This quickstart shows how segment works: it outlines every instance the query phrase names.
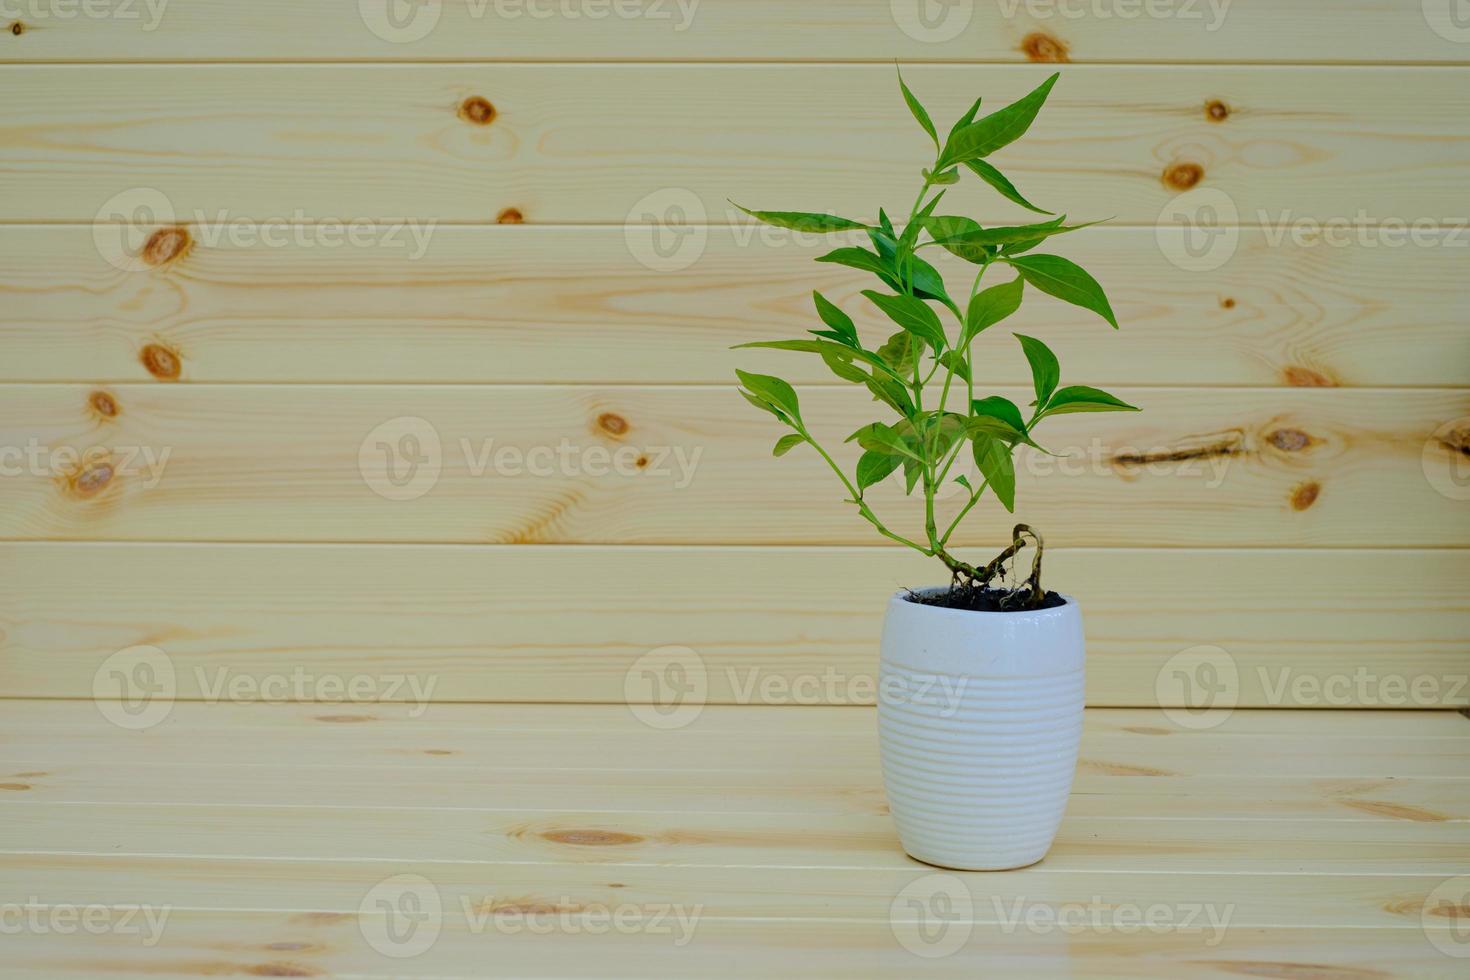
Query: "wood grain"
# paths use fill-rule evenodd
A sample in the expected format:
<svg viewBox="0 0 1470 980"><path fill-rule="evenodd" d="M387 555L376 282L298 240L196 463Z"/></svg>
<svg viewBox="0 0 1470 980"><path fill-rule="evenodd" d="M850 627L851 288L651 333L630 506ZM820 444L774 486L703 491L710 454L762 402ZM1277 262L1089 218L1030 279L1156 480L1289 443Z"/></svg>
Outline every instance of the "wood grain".
<svg viewBox="0 0 1470 980"><path fill-rule="evenodd" d="M1229 4L1192 2L1146 5L964 2L922 13L920 4L877 0L730 0L553 3L542 0L433 3L388 19L386 3L305 6L273 0L243 4L222 0L197 0L173 5L120 4L126 15L108 18L23 16L24 32L0 36L0 54L10 61L489 60L673 60L746 61L755 59L1015 62L1031 61L1200 63L1205 62L1359 62L1464 63L1464 47L1430 28L1427 17L1438 11L1415 0L1340 0L1326 22L1314 0L1233 0Z"/></svg>
<svg viewBox="0 0 1470 980"><path fill-rule="evenodd" d="M664 646L685 647L708 701L806 705L871 701L883 598L900 587L930 581L929 561L897 549L471 547L12 543L0 547L0 687L18 697L90 697L99 668L117 651L142 643L160 648L173 667L179 698L226 698L237 682L256 698L292 699L299 672L308 697L344 699L346 679L365 677L361 704L340 703L310 716L377 717L372 702L477 701L645 701L670 698L653 680L662 661L642 657ZM1235 666L1241 706L1311 707L1467 705L1467 550L1066 550L1048 558L1052 584L1083 597L1089 654L1089 703L1118 705L1201 704L1173 673L1199 666L1184 650L1218 646ZM531 721L517 716L503 727L521 731Z"/></svg>
<svg viewBox="0 0 1470 980"><path fill-rule="evenodd" d="M781 428L724 387L115 385L107 386L0 385L0 445L5 447L7 505L0 518L4 538L682 544L867 544L877 540L870 526L841 503L845 489L814 453L799 450L778 462L769 456ZM1142 413L1069 415L1046 421L1036 432L1055 458L1028 451L1018 461L1019 516L1067 546L1442 546L1470 544L1462 503L1441 491L1460 459L1443 426L1470 414L1470 394L1463 390L1118 389ZM803 391L803 417L850 474L858 453L841 440L876 414L867 395L823 386ZM899 477L869 492L868 501L897 528L922 536L921 500L905 497ZM1015 521L1002 508L986 505L971 512L955 541L994 548ZM951 485L940 513L955 513L964 491ZM1020 405L1033 397L1028 389L999 389Z"/></svg>
<svg viewBox="0 0 1470 980"><path fill-rule="evenodd" d="M1458 965L1415 930L1387 927L1255 927L1177 932L1123 928L1083 935L983 923L971 925L964 945L949 957L921 960L898 943L895 931L874 922L811 918L700 919L690 943L676 947L673 928L621 933L596 927L548 933L547 927L507 912L503 926L472 929L456 899L449 899L454 920L446 922L431 949L412 960L388 959L363 939L374 917L353 912L172 911L163 944L145 948L137 936L22 934L7 944L7 975L18 980L93 979L103 971L152 976L287 975L388 975L404 978L484 975L487 959L505 975L519 977L653 978L781 976L797 967L803 976L831 978L912 976L968 978L990 974L1174 980L1181 975L1226 980L1267 971L1353 976L1456 979ZM588 921L616 902L586 903ZM590 887L570 894L598 894Z"/></svg>
<svg viewBox="0 0 1470 980"><path fill-rule="evenodd" d="M32 907L147 906L159 933L22 931L7 942L7 969L21 976L84 975L87 969L173 975L370 973L441 977L493 970L517 975L604 976L719 973L735 961L821 976L968 975L985 968L1082 976L1284 975L1371 968L1383 976L1454 976L1441 951L1453 926L1421 914L1447 876L1470 868L1465 818L1415 819L1432 804L1462 815L1470 804L1463 775L1470 730L1458 715L1238 711L1211 733L1179 728L1160 712L1088 710L1082 755L1185 770L1173 778L1083 770L1058 845L1041 865L1004 875L938 874L903 857L884 812L869 709L710 708L686 730L653 732L618 706L435 706L423 715L384 706L373 723L320 722L307 706L186 705L152 732L120 732L85 702L24 702L0 722L1 771L35 783L0 800L0 869ZM437 899L437 936L418 957L393 959L372 943L397 874ZM904 898L942 881L970 896L950 921L968 930L952 955L932 960L915 956L909 929L931 919ZM59 802L43 795L73 764L60 759L132 757L131 801ZM1337 792L1376 784L1402 800L1402 813L1342 809L1340 818L1272 812L1327 791L1328 782L1299 776L1312 759L1342 772ZM172 803L207 773L230 777L250 802ZM575 776L585 779L581 806L561 810L523 792ZM1197 788L1255 787L1213 817L1180 788L1191 777ZM1409 758L1443 760L1439 779L1382 780L1372 774ZM700 803L693 811L645 805L632 788L643 785L658 804L670 775ZM1104 911L1070 928L1015 920L1020 909ZM457 776L465 797L441 804L404 795L413 782L432 775L441 791ZM394 751L427 739L468 752L460 759ZM1145 932L1113 917L1134 908L1169 917ZM628 928L592 930L596 915L622 907ZM752 808L750 786L772 799L784 787L794 805ZM319 797L336 802L316 805L295 795L307 777ZM591 768L544 768L527 751ZM375 773L381 797L363 796L362 774ZM655 929L649 919L658 910L681 930ZM771 748L783 744L807 755L780 759ZM262 769L288 743L295 754Z"/></svg>
<svg viewBox="0 0 1470 980"><path fill-rule="evenodd" d="M182 352L181 379L217 382L702 382L727 383L737 366L806 382L831 383L832 377L816 357L726 349L752 340L802 336L816 324L809 293L814 287L853 313L870 347L881 343L891 325L857 294L871 279L845 267L810 262L831 243L774 240L738 227L712 226L700 257L685 269L661 272L639 261L622 230L597 227L438 227L417 260L392 247L328 248L196 242L186 255L161 267L119 271L101 256L88 227L0 225L0 296L7 307L0 334L7 355L0 367L4 381L153 381L140 353L152 343ZM1064 251L1105 283L1124 330L1114 334L1089 312L1034 293L1007 328L1047 339L1071 371L1082 365L1094 384L1280 385L1311 379L1342 386L1464 386L1470 383L1470 337L1463 314L1470 302L1465 253L1444 230L1440 247L1391 249L1275 241L1262 229L1244 229L1229 261L1210 273L1179 268L1162 249L1173 233L1105 226L1068 239ZM1007 335L983 340L977 371L986 383L1029 384L1027 369ZM974 277L961 262L934 260L955 285Z"/></svg>
<svg viewBox="0 0 1470 980"><path fill-rule="evenodd" d="M922 138L897 97L891 66L707 65L445 65L427 66L7 66L0 83L13 94L0 151L0 176L11 191L0 202L0 221L109 221L143 207L139 189L157 191L177 218L253 223L371 219L492 222L508 207L530 222L667 223L660 235L735 217L726 198L769 209L829 209L864 219L882 202L895 211L912 198L925 157ZM994 157L1033 201L1076 216L1152 225L1185 185L1222 193L1243 223L1279 225L1283 220L1452 221L1464 227L1458 194L1470 173L1470 141L1445 124L1470 112L1464 69L1170 68L1079 66L1071 68L1028 138ZM941 120L955 119L979 93L992 103L1015 99L1044 79L1046 67L913 66L910 80ZM946 206L986 221L1025 217L976 180L953 187ZM486 125L460 118L466 100L483 99L495 113ZM1222 123L1205 112L1212 100L1234 108ZM1223 200L1211 199L1218 220L1230 221Z"/></svg>

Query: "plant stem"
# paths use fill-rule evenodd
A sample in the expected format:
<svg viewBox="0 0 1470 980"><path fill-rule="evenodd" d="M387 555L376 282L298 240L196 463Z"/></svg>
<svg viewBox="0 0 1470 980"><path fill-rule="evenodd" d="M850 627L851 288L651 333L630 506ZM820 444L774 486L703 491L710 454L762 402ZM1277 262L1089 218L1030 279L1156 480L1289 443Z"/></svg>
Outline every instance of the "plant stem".
<svg viewBox="0 0 1470 980"><path fill-rule="evenodd" d="M876 515L863 499L861 491L857 489L828 453L803 426L796 429L819 454L842 482L850 495L849 501L858 507L860 514L874 526L882 535L916 550L927 556L933 557L933 551L891 531L883 525Z"/></svg>

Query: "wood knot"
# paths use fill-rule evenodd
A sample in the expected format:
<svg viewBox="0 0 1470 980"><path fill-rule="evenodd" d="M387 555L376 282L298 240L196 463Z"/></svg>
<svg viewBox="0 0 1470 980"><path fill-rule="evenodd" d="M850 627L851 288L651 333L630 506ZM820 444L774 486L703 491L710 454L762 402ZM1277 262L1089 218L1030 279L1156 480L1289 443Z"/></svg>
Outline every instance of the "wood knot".
<svg viewBox="0 0 1470 980"><path fill-rule="evenodd" d="M1448 433L1437 437L1439 444L1449 451L1470 456L1470 426L1460 426L1451 429Z"/></svg>
<svg viewBox="0 0 1470 980"><path fill-rule="evenodd" d="M89 465L79 471L70 481L71 488L79 497L91 497L107 487L115 475L115 471L111 462L101 461Z"/></svg>
<svg viewBox="0 0 1470 980"><path fill-rule="evenodd" d="M249 975L267 977L313 977L323 975L321 971L310 967L287 963L268 963L253 966L245 970Z"/></svg>
<svg viewBox="0 0 1470 980"><path fill-rule="evenodd" d="M1167 167L1162 174L1162 181L1166 186L1176 190L1183 191L1194 187L1200 182L1204 175L1203 167L1197 163L1189 162L1177 162Z"/></svg>
<svg viewBox="0 0 1470 980"><path fill-rule="evenodd" d="M177 351L161 343L150 343L144 347L140 353L139 358L144 367L157 379L169 381L179 379L181 372L181 359Z"/></svg>
<svg viewBox="0 0 1470 980"><path fill-rule="evenodd" d="M1021 49L1031 62L1050 63L1065 63L1069 61L1069 48L1065 43L1043 32L1038 31L1027 35L1021 43Z"/></svg>
<svg viewBox="0 0 1470 980"><path fill-rule="evenodd" d="M458 114L460 118L477 125L488 125L496 118L497 111L492 103L480 96L472 96L463 100L459 107Z"/></svg>
<svg viewBox="0 0 1470 980"><path fill-rule="evenodd" d="M542 916L576 914L585 910L585 906L545 900L530 896L491 900L480 904L475 910L480 914L500 917L519 916Z"/></svg>
<svg viewBox="0 0 1470 980"><path fill-rule="evenodd" d="M1225 297L1220 300L1220 306L1224 309L1233 309L1236 305L1236 300L1231 297Z"/></svg>
<svg viewBox="0 0 1470 980"><path fill-rule="evenodd" d="M9 25L9 32L16 37L23 35L26 31L26 27L21 21L17 20Z"/></svg>
<svg viewBox="0 0 1470 980"><path fill-rule="evenodd" d="M1286 452L1297 452L1311 445L1313 441L1309 435L1297 429L1291 428L1276 429L1267 436L1267 441L1277 449Z"/></svg>
<svg viewBox="0 0 1470 980"><path fill-rule="evenodd" d="M1221 122L1228 118L1230 114L1229 107L1219 100L1211 100L1206 103L1205 108L1206 118L1214 122Z"/></svg>
<svg viewBox="0 0 1470 980"><path fill-rule="evenodd" d="M630 427L626 419L620 415L612 412L605 412L597 417L597 426L609 434L615 436L621 436L627 433Z"/></svg>
<svg viewBox="0 0 1470 980"><path fill-rule="evenodd" d="M425 749L423 754L435 756L448 756L457 754L455 750L439 749Z"/></svg>
<svg viewBox="0 0 1470 980"><path fill-rule="evenodd" d="M1322 487L1317 481L1307 481L1296 486L1293 490L1290 497L1290 504L1295 511L1304 511L1313 505L1318 499Z"/></svg>
<svg viewBox="0 0 1470 980"><path fill-rule="evenodd" d="M1425 905L1423 911L1429 915L1459 920L1470 920L1470 903L1455 903L1447 901L1442 901L1434 905Z"/></svg>
<svg viewBox="0 0 1470 980"><path fill-rule="evenodd" d="M90 409L99 417L109 419L114 418L120 413L116 400L108 391L96 390L89 395L88 402Z"/></svg>
<svg viewBox="0 0 1470 980"><path fill-rule="evenodd" d="M172 262L185 255L192 245L192 238L188 230L180 225L155 230L143 247L141 255L146 264L156 267Z"/></svg>
<svg viewBox="0 0 1470 980"><path fill-rule="evenodd" d="M645 455L640 455L636 461L636 466L641 469L646 467L649 463L649 458Z"/></svg>
<svg viewBox="0 0 1470 980"><path fill-rule="evenodd" d="M31 784L7 782L5 783L0 783L0 791L26 791L32 789Z"/></svg>
<svg viewBox="0 0 1470 980"><path fill-rule="evenodd" d="M1283 378L1290 386L1309 387L1336 387L1336 382L1318 371L1298 366L1288 366L1283 371Z"/></svg>
<svg viewBox="0 0 1470 980"><path fill-rule="evenodd" d="M500 224L520 224L524 222L524 214L517 208L513 207L509 207L502 210L497 216L496 221Z"/></svg>
<svg viewBox="0 0 1470 980"><path fill-rule="evenodd" d="M623 846L642 842L644 838L640 836L621 832L591 829L547 831L541 835L544 839L554 842L582 846Z"/></svg>

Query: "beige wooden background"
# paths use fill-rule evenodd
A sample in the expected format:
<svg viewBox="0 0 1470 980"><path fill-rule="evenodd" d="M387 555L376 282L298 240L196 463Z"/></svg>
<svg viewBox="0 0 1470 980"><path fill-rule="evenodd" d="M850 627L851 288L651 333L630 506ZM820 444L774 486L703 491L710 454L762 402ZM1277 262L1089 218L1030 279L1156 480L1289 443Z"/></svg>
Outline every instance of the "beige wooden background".
<svg viewBox="0 0 1470 980"><path fill-rule="evenodd" d="M1063 78L1029 137L995 157L1029 197L1079 218L1116 218L1057 247L1103 280L1124 327L1117 335L1075 309L1034 296L1015 324L1058 349L1067 381L1105 386L1146 409L1140 416L1068 416L1051 426L1050 444L1073 458L1023 466L1018 514L1048 534L1050 584L1082 597L1089 635L1091 704L1188 704L1190 670L1227 665L1240 705L1413 707L1470 704L1470 470L1470 21L1437 0L1090 0L1086 3L843 0L515 0L434 3L126 0L76 7L53 0L11 1L0 45L0 448L0 690L11 697L88 697L114 653L143 643L165 652L181 698L209 698L220 677L249 678L367 679L373 696L446 700L637 700L661 696L644 667L694 660L712 701L867 701L884 596L935 577L925 561L877 543L812 458L768 456L777 431L733 393L736 364L800 380L809 416L838 442L871 408L801 357L728 352L732 343L802 334L814 286L858 314L862 275L810 261L825 245L755 230L725 202L871 216L909 201L926 146L896 95L892 58L945 126L976 95L1008 103L1062 61ZM983 380L1018 394L1029 379L1022 356L1003 334L989 339ZM963 533L976 558L1000 546L1009 517L987 506ZM986 221L1020 216L968 183L948 203ZM382 443L411 481L393 484Z"/></svg>

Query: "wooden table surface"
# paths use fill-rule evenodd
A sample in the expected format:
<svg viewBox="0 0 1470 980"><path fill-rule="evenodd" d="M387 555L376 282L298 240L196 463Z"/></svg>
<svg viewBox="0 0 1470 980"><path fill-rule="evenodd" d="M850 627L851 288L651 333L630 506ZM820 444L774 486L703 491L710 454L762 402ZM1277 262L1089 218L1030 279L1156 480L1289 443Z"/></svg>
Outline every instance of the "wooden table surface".
<svg viewBox="0 0 1470 980"><path fill-rule="evenodd" d="M141 731L115 726L89 701L9 701L0 717L0 973L7 977L196 976L1145 976L1365 977L1470 976L1470 720L1456 712L1236 711L1208 728L1185 728L1159 710L1089 709L1078 778L1058 842L1042 864L1010 873L945 873L904 857L885 809L871 708L709 706L681 729L653 728L642 709L608 705L375 705L175 703L163 722Z"/></svg>

